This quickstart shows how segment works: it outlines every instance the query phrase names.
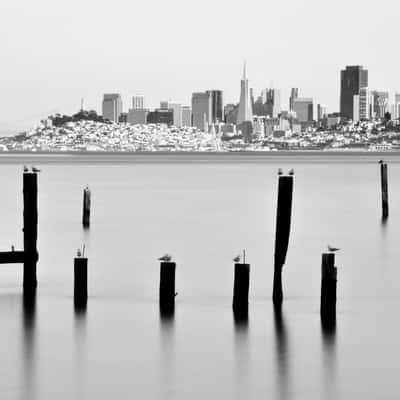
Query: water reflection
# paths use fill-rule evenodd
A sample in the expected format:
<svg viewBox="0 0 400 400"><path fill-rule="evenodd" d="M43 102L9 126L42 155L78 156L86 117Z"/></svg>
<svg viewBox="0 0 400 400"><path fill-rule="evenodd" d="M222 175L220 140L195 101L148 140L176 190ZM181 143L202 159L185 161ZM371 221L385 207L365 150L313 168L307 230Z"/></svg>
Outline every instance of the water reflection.
<svg viewBox="0 0 400 400"><path fill-rule="evenodd" d="M243 311L237 311L233 313L234 319L234 334L235 356L234 364L235 368L235 381L236 385L235 394L236 398L241 399L250 398L250 386L249 377L251 374L251 362L249 354L250 343L249 338L249 319L247 310L243 312Z"/></svg>
<svg viewBox="0 0 400 400"><path fill-rule="evenodd" d="M276 350L277 366L277 384L278 388L277 393L277 399L284 400L290 399L290 375L289 366L290 360L289 360L288 337L281 304L276 304L274 307L274 318Z"/></svg>
<svg viewBox="0 0 400 400"><path fill-rule="evenodd" d="M336 352L336 315L335 317L327 320L321 319L322 344L323 348L322 350L324 375L324 392L326 395L326 399L338 399L336 380L337 382L337 376L336 369L337 371Z"/></svg>
<svg viewBox="0 0 400 400"><path fill-rule="evenodd" d="M86 387L87 377L87 359L88 361L87 352L87 312L86 307L80 307L75 305L74 310L75 343L76 351L76 358L75 356L76 364L75 368L76 384L76 393L78 398L85 398Z"/></svg>
<svg viewBox="0 0 400 400"><path fill-rule="evenodd" d="M36 399L36 370L37 372L36 362L36 293L25 294L22 296L22 324L23 336L22 350L23 348L22 357L23 373L22 386L22 399Z"/></svg>
<svg viewBox="0 0 400 400"><path fill-rule="evenodd" d="M165 393L171 393L174 391L175 383L175 365L176 361L175 336L175 327L174 308L164 308L160 306L159 312L160 316L160 364L160 385L159 385L161 394L160 397L165 397Z"/></svg>

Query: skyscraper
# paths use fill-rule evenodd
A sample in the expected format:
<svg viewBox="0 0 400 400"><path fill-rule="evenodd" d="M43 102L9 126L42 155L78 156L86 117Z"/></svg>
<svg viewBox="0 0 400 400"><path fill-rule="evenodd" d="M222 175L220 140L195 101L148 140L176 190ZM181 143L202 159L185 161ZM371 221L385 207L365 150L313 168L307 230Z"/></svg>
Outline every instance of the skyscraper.
<svg viewBox="0 0 400 400"><path fill-rule="evenodd" d="M298 98L299 93L299 89L297 88L292 88L291 90L291 94L289 100L289 111L293 111L293 104L294 100Z"/></svg>
<svg viewBox="0 0 400 400"><path fill-rule="evenodd" d="M182 106L180 103L174 102L169 102L168 107L168 109L172 109L173 111L173 125L177 127L181 127L182 125Z"/></svg>
<svg viewBox="0 0 400 400"><path fill-rule="evenodd" d="M183 106L182 109L182 126L184 127L188 127L192 126L192 112L191 107L187 106Z"/></svg>
<svg viewBox="0 0 400 400"><path fill-rule="evenodd" d="M246 63L244 63L243 77L241 81L241 87L240 100L237 119L237 126L244 122L248 121L252 122L253 118L252 107L247 77L246 72Z"/></svg>
<svg viewBox="0 0 400 400"><path fill-rule="evenodd" d="M132 108L133 110L140 109L144 109L145 107L145 100L144 96L140 95L134 95L132 98Z"/></svg>
<svg viewBox="0 0 400 400"><path fill-rule="evenodd" d="M122 100L120 94L104 94L102 105L102 114L103 118L109 120L113 122L119 122L119 118L122 112Z"/></svg>
<svg viewBox="0 0 400 400"><path fill-rule="evenodd" d="M311 98L296 98L293 102L293 110L296 114L296 116L300 123L312 122L313 120L313 99Z"/></svg>
<svg viewBox="0 0 400 400"><path fill-rule="evenodd" d="M385 113L388 112L389 108L389 94L388 92L380 91L372 91L373 105L376 119L377 118L383 119L385 117Z"/></svg>
<svg viewBox="0 0 400 400"><path fill-rule="evenodd" d="M354 103L354 96L359 94L361 88L368 87L368 70L364 70L362 66L347 66L346 69L341 71L341 83L340 106L340 112L342 117L349 119L353 119Z"/></svg>
<svg viewBox="0 0 400 400"><path fill-rule="evenodd" d="M265 89L265 95L263 95L263 97L265 96L265 103L266 115L272 118L277 118L278 116L281 112L281 107L280 90L278 89Z"/></svg>
<svg viewBox="0 0 400 400"><path fill-rule="evenodd" d="M211 103L211 122L214 123L219 122L223 122L224 118L223 105L223 92L220 90L210 90L206 92L209 94Z"/></svg>
<svg viewBox="0 0 400 400"><path fill-rule="evenodd" d="M359 96L359 119L362 121L366 121L370 119L370 92L368 88L364 87L360 89Z"/></svg>
<svg viewBox="0 0 400 400"><path fill-rule="evenodd" d="M198 92L192 94L192 118L193 126L197 128L202 131L207 130L211 120L212 112L212 107L210 94L207 92Z"/></svg>

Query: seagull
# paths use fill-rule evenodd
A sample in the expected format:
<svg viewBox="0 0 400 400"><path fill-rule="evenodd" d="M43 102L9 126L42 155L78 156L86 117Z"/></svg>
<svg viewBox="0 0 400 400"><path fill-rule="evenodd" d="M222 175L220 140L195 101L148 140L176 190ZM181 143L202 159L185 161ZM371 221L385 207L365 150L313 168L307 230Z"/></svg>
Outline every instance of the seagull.
<svg viewBox="0 0 400 400"><path fill-rule="evenodd" d="M166 254L162 256L163 257L158 258L158 260L166 262L170 262L172 260L172 256L170 254Z"/></svg>
<svg viewBox="0 0 400 400"><path fill-rule="evenodd" d="M32 168L32 172L34 173L38 173L42 171L41 170L33 166Z"/></svg>
<svg viewBox="0 0 400 400"><path fill-rule="evenodd" d="M241 257L242 256L238 255L232 260L236 263L240 262L241 258Z"/></svg>
<svg viewBox="0 0 400 400"><path fill-rule="evenodd" d="M279 176L283 175L283 172L281 168L278 169L278 174Z"/></svg>
<svg viewBox="0 0 400 400"><path fill-rule="evenodd" d="M82 255L81 251L78 247L77 253L77 257L81 257Z"/></svg>
<svg viewBox="0 0 400 400"><path fill-rule="evenodd" d="M25 165L24 164L23 170L25 173L29 172L29 168Z"/></svg>
<svg viewBox="0 0 400 400"><path fill-rule="evenodd" d="M384 160L381 159L379 162L379 164L384 164Z"/></svg>
<svg viewBox="0 0 400 400"><path fill-rule="evenodd" d="M292 176L294 175L294 169L292 169L289 171L289 175Z"/></svg>
<svg viewBox="0 0 400 400"><path fill-rule="evenodd" d="M334 253L339 251L341 249L334 247L329 246L331 245L326 246L328 247L328 251Z"/></svg>

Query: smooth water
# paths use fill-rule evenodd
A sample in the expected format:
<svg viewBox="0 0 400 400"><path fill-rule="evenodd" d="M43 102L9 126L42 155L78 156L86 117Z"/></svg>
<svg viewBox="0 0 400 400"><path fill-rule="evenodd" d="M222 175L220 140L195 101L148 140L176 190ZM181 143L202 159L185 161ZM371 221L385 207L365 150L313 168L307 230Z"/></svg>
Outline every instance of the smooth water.
<svg viewBox="0 0 400 400"><path fill-rule="evenodd" d="M153 158L147 162L80 162L66 157L57 163L44 161L39 156L36 164L44 169L39 178L39 235L38 294L35 308L24 307L22 296L22 265L0 266L0 399L7 399L205 399L393 399L397 399L399 391L400 319L400 163L389 164L390 219L385 226L381 222L379 170L375 159L348 156L343 158L328 157L325 162L309 162L305 159L276 158L263 162L205 162L170 162ZM283 277L285 298L281 317L275 314L271 303L278 167L295 168L294 205L290 243ZM0 251L22 248L22 159L0 162ZM337 256L338 276L338 309L336 331L322 331L319 312L321 254L328 244L343 248ZM249 323L236 324L232 316L233 257L245 248L251 268ZM172 253L177 263L176 287L178 293L174 318L160 318L158 306L159 264L156 258L166 252ZM84 242L89 260L89 299L86 313L75 313L73 305L73 257ZM88 182L92 191L92 225L88 232L81 227L82 191Z"/></svg>

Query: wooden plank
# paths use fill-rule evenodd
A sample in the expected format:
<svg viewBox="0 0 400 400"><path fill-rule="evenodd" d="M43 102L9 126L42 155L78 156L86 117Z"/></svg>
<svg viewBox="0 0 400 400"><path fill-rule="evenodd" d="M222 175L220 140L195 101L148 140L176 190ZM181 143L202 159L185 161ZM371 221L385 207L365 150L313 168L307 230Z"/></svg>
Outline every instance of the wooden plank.
<svg viewBox="0 0 400 400"><path fill-rule="evenodd" d="M10 251L8 252L0 252L0 264L9 264L20 263L24 263L25 259L25 255L24 251Z"/></svg>

